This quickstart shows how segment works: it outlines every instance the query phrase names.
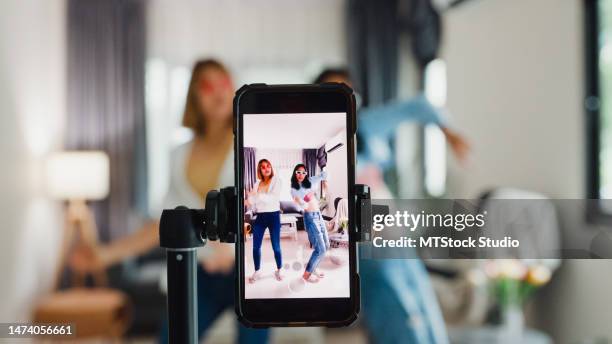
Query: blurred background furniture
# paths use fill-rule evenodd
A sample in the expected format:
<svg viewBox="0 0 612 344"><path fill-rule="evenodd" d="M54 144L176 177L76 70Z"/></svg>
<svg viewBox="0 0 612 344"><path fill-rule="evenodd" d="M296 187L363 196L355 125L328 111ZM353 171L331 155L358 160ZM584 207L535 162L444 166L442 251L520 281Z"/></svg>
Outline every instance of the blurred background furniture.
<svg viewBox="0 0 612 344"><path fill-rule="evenodd" d="M66 258L74 247L85 246L94 252L98 244L98 234L94 214L86 202L104 199L109 193L109 160L107 155L100 151L66 151L53 154L48 158L45 169L46 185L50 196L56 199L67 201L65 216L65 229L61 251L61 256L56 275L56 288L61 287L61 279L66 266ZM42 298L34 310L33 321L40 323L76 324L76 338L120 338L126 331L130 323L131 315L131 308L128 295L116 289L107 288L108 280L106 271L100 270L92 272L93 282L97 287L91 288L84 288L87 276L77 271L70 271L71 282L68 288L51 293Z"/></svg>
<svg viewBox="0 0 612 344"><path fill-rule="evenodd" d="M520 248L498 248L478 251L483 255L475 257L483 259L429 259L426 263L446 321L453 329L449 333L453 343L492 342L503 342L503 327L508 318L508 305L501 300L496 289L497 277L487 275L487 264L495 263L503 265L505 260L514 265L519 265L523 275L514 277L512 282L535 284L534 289L548 282L550 275L560 266L560 259L553 259L560 249L560 229L555 204L546 196L535 192L511 188L495 188L482 193L474 209L468 211L487 214L486 224L482 229L482 235L490 238L501 239L508 236L521 241ZM526 327L524 323L524 311L526 299L518 299L512 305L518 314L519 331L525 336L521 342L534 343L548 343L552 340L545 334ZM547 271L548 277L540 284L526 274L537 266ZM495 260L487 262L484 258Z"/></svg>
<svg viewBox="0 0 612 344"><path fill-rule="evenodd" d="M281 230L280 232L281 236L288 236L292 237L296 241L298 240L297 231L297 219L294 215L288 214L281 214ZM265 234L269 236L269 232L265 232L268 234Z"/></svg>
<svg viewBox="0 0 612 344"><path fill-rule="evenodd" d="M293 216L296 220L295 222L297 230L304 230L303 210L299 209L293 201L280 201L280 208L282 215L289 215Z"/></svg>
<svg viewBox="0 0 612 344"><path fill-rule="evenodd" d="M451 344L467 344L478 343L501 344L511 344L503 337L503 331L500 327L486 326L475 328L456 328L452 327L448 329ZM552 342L551 338L543 332L531 329L527 329L520 338L520 343L527 344L551 344Z"/></svg>
<svg viewBox="0 0 612 344"><path fill-rule="evenodd" d="M128 296L132 306L132 316L131 323L125 335L129 336L157 335L162 323L166 318L166 293L161 289L160 276L164 275L166 271L165 260L165 251L160 248L152 251L147 254L110 268L107 274L108 276L109 285L120 290Z"/></svg>
<svg viewBox="0 0 612 344"><path fill-rule="evenodd" d="M127 295L115 289L101 288L72 288L48 295L41 300L33 315L33 322L43 324L75 324L75 338L82 338L120 339L128 328L131 316L131 308Z"/></svg>

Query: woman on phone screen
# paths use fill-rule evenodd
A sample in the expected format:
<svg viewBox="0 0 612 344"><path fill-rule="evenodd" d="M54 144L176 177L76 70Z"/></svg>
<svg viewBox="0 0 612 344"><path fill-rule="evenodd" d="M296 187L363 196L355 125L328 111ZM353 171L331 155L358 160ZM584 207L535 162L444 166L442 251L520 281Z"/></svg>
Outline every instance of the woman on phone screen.
<svg viewBox="0 0 612 344"><path fill-rule="evenodd" d="M304 271L302 278L307 282L316 283L324 275L316 270L319 263L329 248L329 239L325 224L319 206L319 202L314 193L318 183L327 179L327 173L324 169L319 175L308 177L306 166L303 164L297 164L294 169L291 179L291 195L293 199L304 211L304 223L310 242L314 249Z"/></svg>
<svg viewBox="0 0 612 344"><path fill-rule="evenodd" d="M271 163L266 159L261 159L257 165L257 176L258 180L250 192L248 192L248 197L244 202L249 206L253 208L257 215L255 220L252 225L253 237L253 258L255 271L249 279L249 283L253 283L260 277L261 253L261 248L266 227L269 231L277 269L274 273L276 280L281 281L283 277L281 274L282 262L282 257L280 243L280 230L281 226L280 215L280 200L281 182L275 174Z"/></svg>

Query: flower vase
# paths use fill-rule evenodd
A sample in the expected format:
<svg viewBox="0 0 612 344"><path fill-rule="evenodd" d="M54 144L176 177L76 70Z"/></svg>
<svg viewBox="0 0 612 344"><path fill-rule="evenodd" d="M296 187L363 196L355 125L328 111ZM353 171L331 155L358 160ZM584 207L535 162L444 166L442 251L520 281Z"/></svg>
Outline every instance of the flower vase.
<svg viewBox="0 0 612 344"><path fill-rule="evenodd" d="M500 331L501 337L499 343L521 343L524 331L524 315L523 310L520 304L509 304L502 308L501 320L502 320Z"/></svg>

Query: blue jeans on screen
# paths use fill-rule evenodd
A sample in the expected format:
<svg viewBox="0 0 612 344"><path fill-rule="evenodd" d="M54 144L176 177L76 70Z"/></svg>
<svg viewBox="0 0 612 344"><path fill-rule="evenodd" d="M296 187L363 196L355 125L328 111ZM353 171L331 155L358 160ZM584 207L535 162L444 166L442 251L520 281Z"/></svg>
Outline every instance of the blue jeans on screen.
<svg viewBox="0 0 612 344"><path fill-rule="evenodd" d="M304 212L304 225L308 235L309 240L314 250L306 266L306 272L312 273L316 268L323 257L330 244L328 234L320 210L315 212Z"/></svg>
<svg viewBox="0 0 612 344"><path fill-rule="evenodd" d="M278 269L282 269L282 258L280 242L280 231L281 227L280 216L280 211L276 211L274 212L266 212L258 213L256 218L252 225L253 235L253 254L254 266L256 271L260 270L261 258L261 247L266 228L268 228L277 268Z"/></svg>

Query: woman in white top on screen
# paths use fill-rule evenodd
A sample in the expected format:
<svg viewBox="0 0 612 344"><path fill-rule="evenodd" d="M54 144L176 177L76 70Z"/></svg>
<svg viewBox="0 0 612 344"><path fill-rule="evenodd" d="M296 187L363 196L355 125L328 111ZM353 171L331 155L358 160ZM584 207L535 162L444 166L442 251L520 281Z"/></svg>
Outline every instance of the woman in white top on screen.
<svg viewBox="0 0 612 344"><path fill-rule="evenodd" d="M179 205L184 205L191 208L204 208L203 200L209 190L234 184L232 118L234 89L230 74L224 65L215 60L208 59L197 62L194 66L186 100L183 125L193 130L194 136L192 141L178 147L172 152L169 188L163 202L163 208L173 208ZM198 331L200 338L223 311L234 307L234 249L231 245L210 241L207 246L199 250L200 263L198 267ZM143 254L160 245L158 232L159 222L155 220L148 223L139 230L128 236L101 247L95 252L80 251L71 257L72 268L83 271L102 269L128 258ZM238 324L238 343L267 343L268 330L249 329ZM160 342L167 343L167 326L163 326ZM157 219L162 211L157 211Z"/></svg>
<svg viewBox="0 0 612 344"><path fill-rule="evenodd" d="M280 242L280 230L281 226L280 217L280 202L281 182L278 176L275 176L273 168L270 162L266 159L261 159L257 165L257 176L258 180L255 184L252 190L248 193L248 197L244 202L255 211L257 215L255 220L252 224L253 240L253 258L255 271L248 281L253 283L260 277L259 272L261 264L261 249L263 238L266 228L269 230L271 242L274 254L277 269L274 274L275 278L280 282L282 279L281 271L282 265L282 258Z"/></svg>

